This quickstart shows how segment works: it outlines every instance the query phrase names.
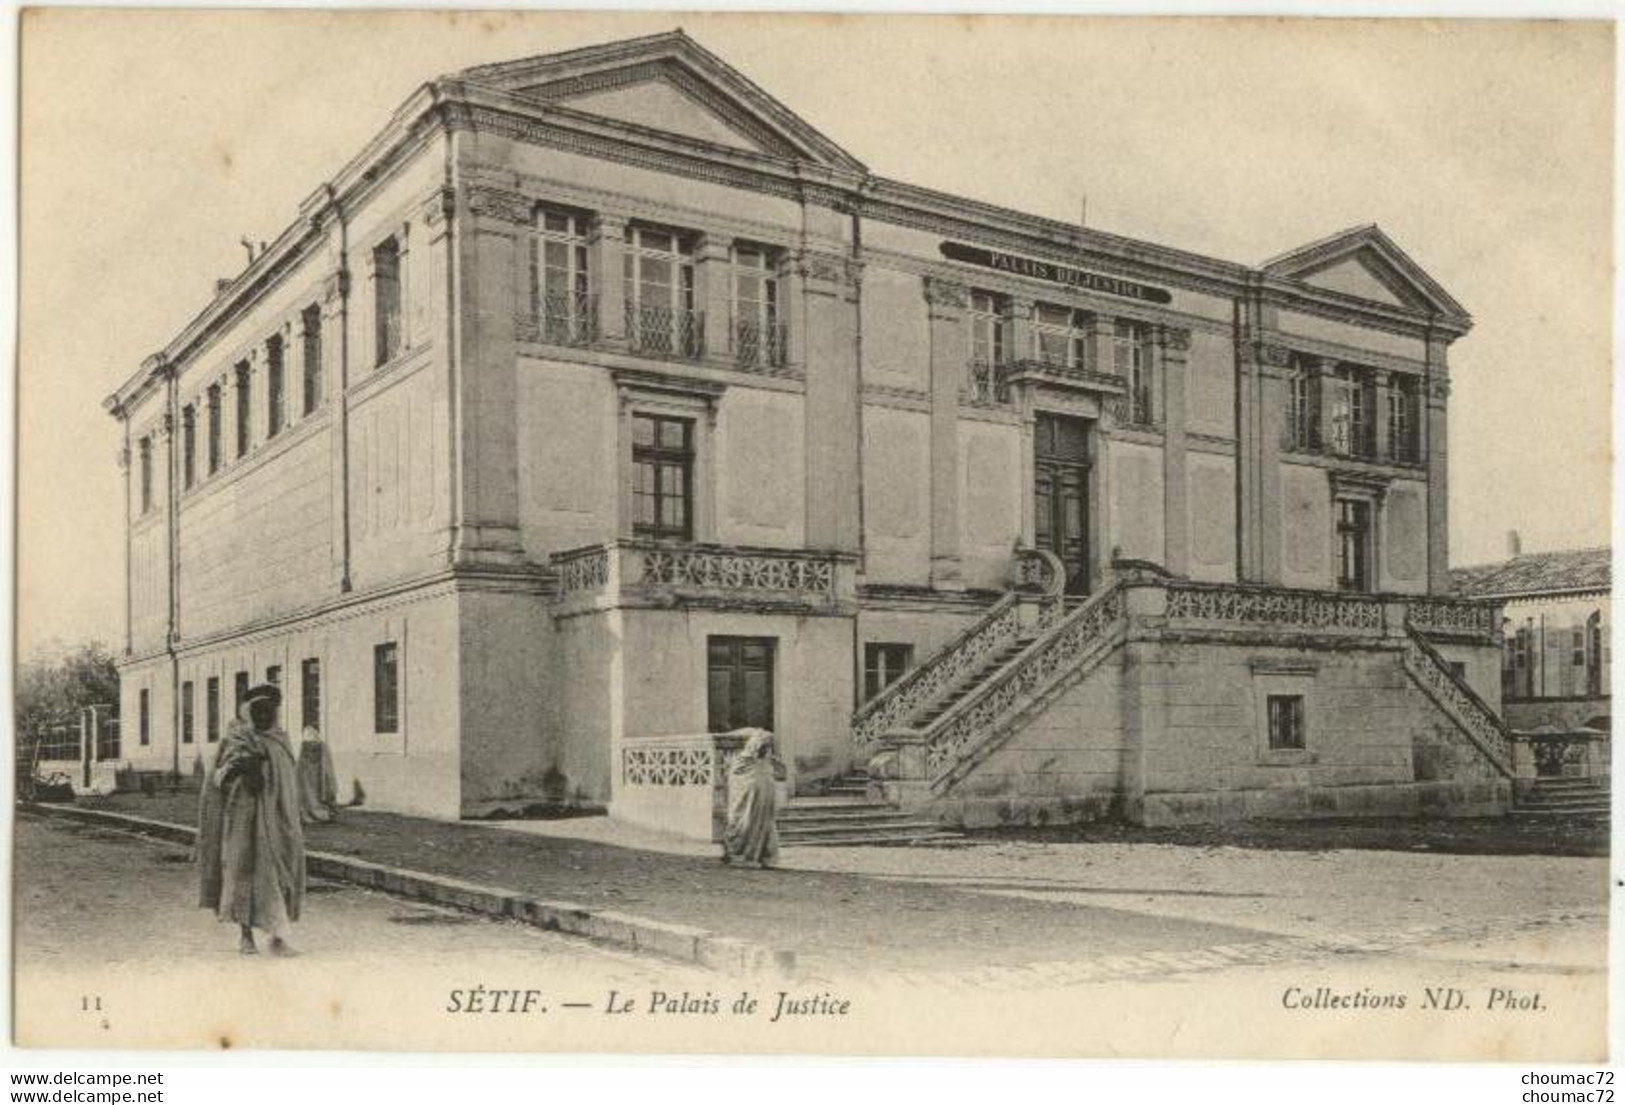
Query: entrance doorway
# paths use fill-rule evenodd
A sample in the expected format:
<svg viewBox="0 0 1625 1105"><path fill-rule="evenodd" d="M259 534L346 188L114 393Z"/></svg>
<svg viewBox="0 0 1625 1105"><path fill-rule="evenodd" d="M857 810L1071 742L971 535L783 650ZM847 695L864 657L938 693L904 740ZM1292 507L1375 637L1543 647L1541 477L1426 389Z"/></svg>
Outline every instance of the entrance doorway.
<svg viewBox="0 0 1625 1105"><path fill-rule="evenodd" d="M1088 421L1056 415L1038 414L1035 430L1035 546L1050 551L1060 559L1065 569L1065 593L1077 596L1089 591L1088 506Z"/></svg>

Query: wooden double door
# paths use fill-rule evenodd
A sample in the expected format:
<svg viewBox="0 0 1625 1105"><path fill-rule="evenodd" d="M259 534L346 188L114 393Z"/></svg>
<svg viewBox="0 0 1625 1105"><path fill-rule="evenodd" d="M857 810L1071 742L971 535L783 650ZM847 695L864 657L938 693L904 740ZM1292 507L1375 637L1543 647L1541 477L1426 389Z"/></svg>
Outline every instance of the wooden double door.
<svg viewBox="0 0 1625 1105"><path fill-rule="evenodd" d="M1052 552L1064 565L1066 594L1081 595L1089 592L1089 421L1057 415L1038 414L1035 430L1034 495L1035 507L1035 546Z"/></svg>

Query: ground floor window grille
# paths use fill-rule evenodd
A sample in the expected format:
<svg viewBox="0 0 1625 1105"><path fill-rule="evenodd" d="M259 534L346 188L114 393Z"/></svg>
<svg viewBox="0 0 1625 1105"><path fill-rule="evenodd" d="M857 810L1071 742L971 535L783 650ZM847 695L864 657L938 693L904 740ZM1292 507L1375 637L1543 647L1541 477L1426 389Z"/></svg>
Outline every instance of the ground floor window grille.
<svg viewBox="0 0 1625 1105"><path fill-rule="evenodd" d="M1302 695L1272 695L1267 696L1268 728L1268 746L1271 751L1292 750L1303 750L1305 746L1305 730L1304 699Z"/></svg>

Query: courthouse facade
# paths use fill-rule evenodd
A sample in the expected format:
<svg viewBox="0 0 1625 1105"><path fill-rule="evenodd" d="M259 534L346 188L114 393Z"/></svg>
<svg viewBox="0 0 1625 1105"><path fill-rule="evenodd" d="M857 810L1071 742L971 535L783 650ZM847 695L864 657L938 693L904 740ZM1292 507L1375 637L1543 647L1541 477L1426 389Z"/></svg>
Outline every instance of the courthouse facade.
<svg viewBox="0 0 1625 1105"><path fill-rule="evenodd" d="M107 402L126 439L128 606L122 671L125 754L137 767L186 771L215 741L247 684L280 681L289 726L322 729L346 787L372 806L449 817L534 805L678 809L715 776L724 752L706 734L757 724L778 732L796 794L866 771L871 798L967 824L1121 814L1147 821L1322 812L1503 809L1509 793L1495 607L1448 597L1447 350L1471 325L1463 309L1376 226L1355 228L1250 267L1026 215L881 177L680 32L467 70L422 86L357 156L309 196L297 219Z"/></svg>

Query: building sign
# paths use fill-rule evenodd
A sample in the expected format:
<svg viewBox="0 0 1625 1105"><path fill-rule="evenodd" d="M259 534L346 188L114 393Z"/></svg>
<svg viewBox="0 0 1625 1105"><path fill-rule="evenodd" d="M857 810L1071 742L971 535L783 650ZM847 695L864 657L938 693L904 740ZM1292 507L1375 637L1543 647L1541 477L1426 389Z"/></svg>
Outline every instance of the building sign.
<svg viewBox="0 0 1625 1105"><path fill-rule="evenodd" d="M1056 283L1073 289L1095 292L1157 304L1168 304L1172 295L1165 289L1061 265L954 242L942 242L939 249L945 258L1019 276Z"/></svg>

